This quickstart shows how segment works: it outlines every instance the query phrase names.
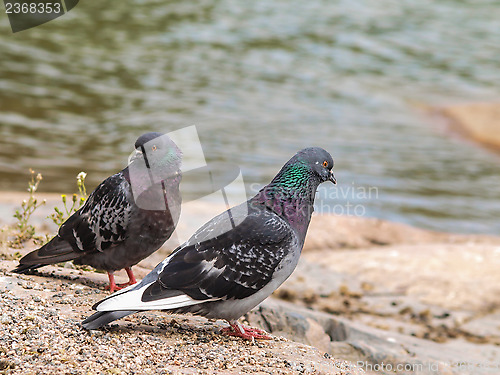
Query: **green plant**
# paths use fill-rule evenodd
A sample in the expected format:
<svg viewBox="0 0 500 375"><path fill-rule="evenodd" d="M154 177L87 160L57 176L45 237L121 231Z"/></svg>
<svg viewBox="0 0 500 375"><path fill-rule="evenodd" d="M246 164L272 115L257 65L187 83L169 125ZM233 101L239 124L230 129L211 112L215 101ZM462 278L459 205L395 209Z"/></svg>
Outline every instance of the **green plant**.
<svg viewBox="0 0 500 375"><path fill-rule="evenodd" d="M68 202L67 195L63 194L61 196L64 209L62 210L55 206L54 209L55 213L53 213L48 216L55 224L59 226L63 224L72 214L82 207L87 198L87 194L85 184L85 179L87 174L84 172L80 172L77 176L77 184L79 193L72 196L71 203Z"/></svg>
<svg viewBox="0 0 500 375"><path fill-rule="evenodd" d="M42 179L42 175L40 173L36 174L34 170L30 169L31 180L28 185L29 198L22 201L21 209L16 211L13 216L17 219L17 223L15 224L15 228L18 232L14 234L14 239L9 242L10 246L15 247L21 247L22 243L31 239L38 239L35 235L35 227L29 223L29 219L36 209L45 204L46 200L39 202L38 201L35 195L36 192Z"/></svg>

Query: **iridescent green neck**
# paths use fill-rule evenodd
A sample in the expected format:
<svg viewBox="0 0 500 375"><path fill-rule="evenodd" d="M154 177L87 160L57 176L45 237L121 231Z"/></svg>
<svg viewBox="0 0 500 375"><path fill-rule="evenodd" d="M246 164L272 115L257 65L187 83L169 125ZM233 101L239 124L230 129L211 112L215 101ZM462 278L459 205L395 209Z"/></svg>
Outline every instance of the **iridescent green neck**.
<svg viewBox="0 0 500 375"><path fill-rule="evenodd" d="M285 165L269 185L265 186L252 200L257 203L265 206L287 220L297 231L303 239L307 230L313 210L314 197L317 188L320 182L318 178L313 174L308 166L302 163L296 161L293 164Z"/></svg>
<svg viewBox="0 0 500 375"><path fill-rule="evenodd" d="M285 199L305 197L310 195L311 185L315 182L311 172L309 166L304 163L298 162L293 163L295 164L285 165L266 188L266 192L274 197L278 198L278 195Z"/></svg>

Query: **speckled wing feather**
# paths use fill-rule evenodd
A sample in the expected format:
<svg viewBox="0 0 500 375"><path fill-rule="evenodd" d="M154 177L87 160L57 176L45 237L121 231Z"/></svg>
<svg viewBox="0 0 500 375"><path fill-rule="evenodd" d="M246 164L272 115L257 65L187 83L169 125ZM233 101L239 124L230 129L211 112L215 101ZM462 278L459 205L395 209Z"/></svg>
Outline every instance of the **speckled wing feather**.
<svg viewBox="0 0 500 375"><path fill-rule="evenodd" d="M293 242L294 233L288 224L281 218L273 212L265 208L250 213L238 224L230 230L214 236L213 232L218 232L230 219L223 214L215 218L203 227L182 247L177 250L168 260L157 280L146 289L142 297L143 302L154 301L170 296L172 290L181 291L196 300L231 299L243 299L257 292L270 282L276 269Z"/></svg>
<svg viewBox="0 0 500 375"><path fill-rule="evenodd" d="M125 239L127 234L127 228L131 214L134 209L134 205L129 183L124 176L123 171L108 178L100 184L87 200L84 206L61 226L59 231L58 236L70 243L74 250L84 252L88 254L96 252L101 252Z"/></svg>
<svg viewBox="0 0 500 375"><path fill-rule="evenodd" d="M132 213L135 208L130 190L129 184L122 171L110 177L101 183L89 197L83 207L75 213L60 227L58 235L38 250L30 253L23 257L14 272L25 272L49 264L76 259L83 255L101 252L121 242L126 238L128 222Z"/></svg>

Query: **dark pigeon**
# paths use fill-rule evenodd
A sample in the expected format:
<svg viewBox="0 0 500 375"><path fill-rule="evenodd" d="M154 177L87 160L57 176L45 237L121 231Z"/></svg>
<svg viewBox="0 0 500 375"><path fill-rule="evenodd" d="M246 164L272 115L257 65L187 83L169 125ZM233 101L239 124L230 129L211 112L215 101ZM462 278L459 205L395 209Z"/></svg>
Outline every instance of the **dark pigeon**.
<svg viewBox="0 0 500 375"><path fill-rule="evenodd" d="M95 329L115 320L139 311L150 310L169 310L176 313L192 313L211 318L228 320L230 327L223 329L226 334L251 339L255 338L264 339L270 338L262 330L241 326L237 319L262 302L289 277L297 265L313 210L314 197L319 184L326 181L336 182L332 172L333 160L329 153L320 148L307 148L300 151L287 162L270 184L261 189L259 193L248 201L217 216L200 228L190 239L175 250L138 284L123 290L95 304L93 308L98 311L81 323L85 329Z"/></svg>
<svg viewBox="0 0 500 375"><path fill-rule="evenodd" d="M136 283L131 267L157 250L172 234L180 216L181 196L179 191L181 158L181 151L168 136L158 133L147 133L136 139L135 152L126 168L103 181L90 195L82 208L77 211L62 224L56 236L41 248L30 253L23 257L14 272L19 273L27 273L46 265L72 260L77 264L85 264L108 272L111 293L124 286ZM129 277L129 283L116 286L113 271L125 269Z"/></svg>

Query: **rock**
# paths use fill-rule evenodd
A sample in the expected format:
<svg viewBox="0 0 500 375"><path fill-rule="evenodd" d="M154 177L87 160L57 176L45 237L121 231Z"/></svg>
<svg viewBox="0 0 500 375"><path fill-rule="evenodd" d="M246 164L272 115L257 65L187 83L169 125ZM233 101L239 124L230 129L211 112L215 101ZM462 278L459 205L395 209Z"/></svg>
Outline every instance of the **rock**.
<svg viewBox="0 0 500 375"><path fill-rule="evenodd" d="M490 147L500 150L500 103L474 103L470 104L464 104L445 107L440 109L441 113L450 119L460 132L470 137L474 140Z"/></svg>
<svg viewBox="0 0 500 375"><path fill-rule="evenodd" d="M491 310L494 306L500 307L500 246L483 244L438 244L388 246L352 251L312 252L304 254L302 260L323 268L323 273L329 270L336 275L333 279L342 278L352 285L349 289L362 290L361 284L366 283L373 285L373 291L363 292L363 295L382 296L411 296L413 300L429 305L439 306L445 309L474 311L478 313ZM314 284L316 273L306 275L296 271L289 280L297 284L297 277L306 285Z"/></svg>
<svg viewBox="0 0 500 375"><path fill-rule="evenodd" d="M486 235L464 235L436 232L412 227L407 225L374 218L318 214L313 216L306 239L303 251L338 250L371 248L379 246L386 246L402 244L451 243L496 243L500 245L500 238Z"/></svg>
<svg viewBox="0 0 500 375"><path fill-rule="evenodd" d="M477 242L460 240L454 243L445 242L378 246L356 250L310 251L303 254L296 271L274 296L292 296L293 305L283 302L276 306L269 306L266 300L258 312L271 331L276 330L288 338L326 349L330 345L329 353L349 360L368 370L364 364L428 366L426 374L463 373L476 374L476 366L490 366L491 370L484 373L498 374L494 358L500 358L500 273L500 247L495 239L489 242L484 238ZM315 320L332 341L326 344L323 333L310 320ZM311 289L317 291L316 299L309 296Z"/></svg>
<svg viewBox="0 0 500 375"><path fill-rule="evenodd" d="M489 242L484 238L451 242L445 241L415 244L397 244L359 249L309 251L303 254L296 271L276 293L276 297L289 296L294 305L269 306L270 301L265 301L259 313L271 331L276 330L288 338L322 348L334 356L340 356L368 370L370 364L397 366L403 364L417 368L424 366L424 374L475 374L475 366L495 366L493 360L500 357L500 336L499 332L500 294L500 248L496 238ZM310 297L311 289L317 292L316 298ZM325 342L325 335L330 337L331 343ZM317 321L318 325L311 324L311 320ZM332 313L326 315L316 310Z"/></svg>
<svg viewBox="0 0 500 375"><path fill-rule="evenodd" d="M471 319L467 322L465 324L461 325L461 329L465 332L471 335L477 336L478 335L485 337L497 337L496 343L500 346L500 312L497 313L489 314L485 316L480 317Z"/></svg>
<svg viewBox="0 0 500 375"><path fill-rule="evenodd" d="M388 374L398 369L397 373L440 374L477 374L477 366L482 366L485 374L497 374L498 363L494 361L500 357L500 347L492 345L477 345L460 340L443 343L439 343L391 332L384 331L328 314L302 308L286 302L269 299L248 314L247 319L252 324L257 324L267 328L271 333L281 335L300 342L306 342L314 346L321 347L334 357L342 357L369 371L377 371L385 370ZM330 338L330 343L326 342L325 335Z"/></svg>

